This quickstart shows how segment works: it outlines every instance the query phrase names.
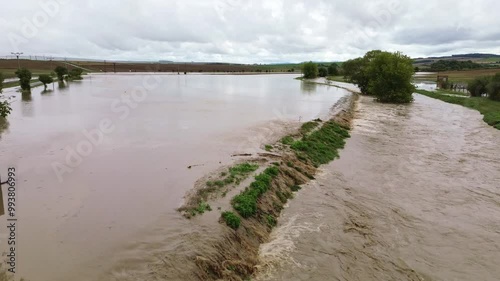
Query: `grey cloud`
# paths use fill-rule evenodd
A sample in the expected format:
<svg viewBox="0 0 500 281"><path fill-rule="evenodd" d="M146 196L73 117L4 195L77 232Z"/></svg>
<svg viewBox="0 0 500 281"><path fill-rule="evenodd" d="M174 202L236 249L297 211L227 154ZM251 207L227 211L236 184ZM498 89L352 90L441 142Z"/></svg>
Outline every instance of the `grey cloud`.
<svg viewBox="0 0 500 281"><path fill-rule="evenodd" d="M500 4L493 0L463 1L442 0L429 3L415 0L402 1L324 0L315 1L295 0L257 0L253 1L233 0L209 0L205 1L185 0L102 1L98 0L80 0L61 5L55 16L49 17L48 22L37 28L36 34L19 44L20 51L35 55L72 56L107 59L154 60L163 59L193 61L224 61L245 63L282 62L313 60L334 61L356 57L371 49L399 50L411 56L436 55L467 52L485 52L500 53L498 46L500 35L497 28L500 22L496 14ZM4 2L0 15L0 33L21 35L25 20L32 21L48 2L60 0L26 0ZM7 55L14 49L8 37L0 45L0 55Z"/></svg>

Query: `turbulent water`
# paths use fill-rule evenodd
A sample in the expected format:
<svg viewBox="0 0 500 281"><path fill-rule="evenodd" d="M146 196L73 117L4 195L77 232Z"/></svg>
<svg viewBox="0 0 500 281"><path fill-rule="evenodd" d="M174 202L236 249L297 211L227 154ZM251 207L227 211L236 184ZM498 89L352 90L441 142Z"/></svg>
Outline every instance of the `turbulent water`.
<svg viewBox="0 0 500 281"><path fill-rule="evenodd" d="M416 95L414 104L401 106L377 104L365 97L360 100L351 138L337 160L324 167L317 179L304 187L284 212L270 242L261 246L262 265L258 280L490 280L500 280L500 238L500 132L485 124L478 112L425 97Z"/></svg>

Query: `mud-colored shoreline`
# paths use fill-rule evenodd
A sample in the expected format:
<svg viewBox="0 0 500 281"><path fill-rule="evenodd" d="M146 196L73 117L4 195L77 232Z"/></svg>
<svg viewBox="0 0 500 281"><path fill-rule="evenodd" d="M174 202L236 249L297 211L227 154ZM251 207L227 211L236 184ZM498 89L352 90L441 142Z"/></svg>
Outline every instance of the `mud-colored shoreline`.
<svg viewBox="0 0 500 281"><path fill-rule="evenodd" d="M229 227L220 218L221 235L219 239L210 246L214 249L197 253L195 260L197 272L192 272L200 280L244 280L258 271L259 265L259 246L268 240L271 232L277 221L288 198L293 198L292 186L302 185L313 179L317 171L316 166L310 161L298 156L290 147L278 142L272 145L272 153L259 155L259 157L244 160L260 164L261 168L276 165L279 169L279 174L273 179L269 189L259 198L257 204L258 214L242 220L239 228L235 230ZM322 126L330 121L350 129L358 97L357 93L350 91L352 94L344 97L332 107L330 120L321 124ZM210 174L199 181L201 184L188 194L186 200L186 205L192 205L196 200L196 196ZM226 202L224 209L216 212L232 211L230 205L230 197L221 199ZM217 177L225 167L216 171L213 176ZM295 132L293 136L300 136L300 132ZM242 190L242 186L237 186L236 189ZM270 219L275 223L269 223ZM215 194L212 198L219 196ZM210 219L214 218L211 214ZM284 195L286 199L282 200Z"/></svg>

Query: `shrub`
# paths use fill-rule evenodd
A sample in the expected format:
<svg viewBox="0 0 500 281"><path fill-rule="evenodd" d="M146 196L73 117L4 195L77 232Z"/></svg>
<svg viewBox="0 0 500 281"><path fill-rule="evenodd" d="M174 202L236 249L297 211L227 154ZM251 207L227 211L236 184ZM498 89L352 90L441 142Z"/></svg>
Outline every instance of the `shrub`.
<svg viewBox="0 0 500 281"><path fill-rule="evenodd" d="M223 212L222 215L223 220L225 221L228 226L236 230L237 229L238 229L241 223L241 219L235 214L233 212L227 211L228 212Z"/></svg>
<svg viewBox="0 0 500 281"><path fill-rule="evenodd" d="M15 73L19 79L21 88L24 91L30 91L31 87L30 83L31 81L32 75L31 71L25 68L20 68L22 69L18 69Z"/></svg>
<svg viewBox="0 0 500 281"><path fill-rule="evenodd" d="M54 70L58 78L58 80L62 82L64 80L64 76L68 74L68 69L64 67L60 66L57 66Z"/></svg>
<svg viewBox="0 0 500 281"><path fill-rule="evenodd" d="M492 100L500 101L500 73L497 73L496 75L492 77L490 82L487 86L487 90L489 98Z"/></svg>
<svg viewBox="0 0 500 281"><path fill-rule="evenodd" d="M467 89L472 97L480 97L488 92L487 87L490 82L490 77L478 77L468 84Z"/></svg>
<svg viewBox="0 0 500 281"><path fill-rule="evenodd" d="M318 69L318 73L319 77L324 77L328 76L328 69L325 67L321 67Z"/></svg>
<svg viewBox="0 0 500 281"><path fill-rule="evenodd" d="M318 67L315 63L311 62L306 62L308 63L304 63L302 67L303 71L304 78L309 79L313 79L317 77L318 77Z"/></svg>
<svg viewBox="0 0 500 281"><path fill-rule="evenodd" d="M336 63L332 63L328 68L328 75L333 76L337 76L339 75L339 71L338 66Z"/></svg>
<svg viewBox="0 0 500 281"><path fill-rule="evenodd" d="M42 84L43 83L45 90L47 89L47 84L49 84L53 83L53 79L50 75L44 74L43 74L39 76L39 80Z"/></svg>

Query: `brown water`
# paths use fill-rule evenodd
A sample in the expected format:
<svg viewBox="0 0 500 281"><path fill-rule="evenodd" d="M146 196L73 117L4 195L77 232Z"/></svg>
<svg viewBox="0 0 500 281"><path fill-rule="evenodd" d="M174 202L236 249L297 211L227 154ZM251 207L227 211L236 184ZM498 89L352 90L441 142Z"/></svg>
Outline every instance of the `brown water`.
<svg viewBox="0 0 500 281"><path fill-rule="evenodd" d="M258 280L493 280L500 280L500 135L500 131L486 125L478 112L425 97L416 94L414 104L402 106L376 104L367 97L361 98L351 138L337 160L324 167L317 179L304 187L284 212L270 242L261 246L262 267Z"/></svg>
<svg viewBox="0 0 500 281"><path fill-rule="evenodd" d="M298 122L328 115L331 106L347 92L340 89L303 83L293 79L296 75L255 75L241 76L219 75L93 75L80 82L74 82L64 88L55 87L54 91L42 94L42 88L34 88L32 95L22 95L7 89L6 96L17 99L7 125L3 124L0 136L0 171L4 174L8 166L16 166L18 173L18 226L17 235L18 275L34 281L113 279L122 280L148 272L150 264L161 261L161 253L172 251L182 256L183 237L188 234L204 233L203 223L195 224L182 218L175 210L183 201L183 197L199 178L223 165L234 163L233 153L255 153L265 142L276 138L290 128L298 126ZM6 248L6 217L0 219L0 246L3 252Z"/></svg>

